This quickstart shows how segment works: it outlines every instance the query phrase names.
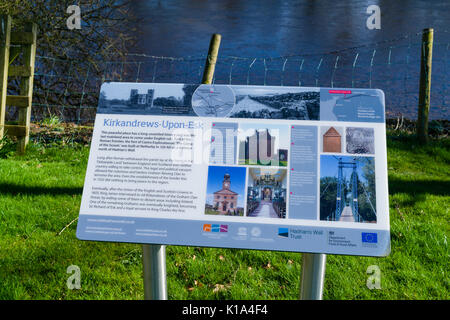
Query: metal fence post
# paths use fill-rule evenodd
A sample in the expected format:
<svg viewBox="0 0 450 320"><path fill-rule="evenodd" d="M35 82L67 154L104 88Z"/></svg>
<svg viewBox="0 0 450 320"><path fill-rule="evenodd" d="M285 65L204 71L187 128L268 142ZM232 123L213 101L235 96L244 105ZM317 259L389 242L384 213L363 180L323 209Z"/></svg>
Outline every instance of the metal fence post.
<svg viewBox="0 0 450 320"><path fill-rule="evenodd" d="M325 276L326 262L326 254L307 253L303 253L302 272L301 281L300 300L322 300L324 280Z"/></svg>

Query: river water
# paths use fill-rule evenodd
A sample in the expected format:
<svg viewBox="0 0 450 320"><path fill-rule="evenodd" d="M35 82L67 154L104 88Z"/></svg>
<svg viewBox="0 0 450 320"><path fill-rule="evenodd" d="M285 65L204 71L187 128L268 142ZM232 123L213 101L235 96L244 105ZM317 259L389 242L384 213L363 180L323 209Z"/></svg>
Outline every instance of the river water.
<svg viewBox="0 0 450 320"><path fill-rule="evenodd" d="M448 74L450 61L448 55L450 39L450 1L446 0L379 0L365 1L361 0L347 1L323 0L285 1L265 0L196 0L133 0L134 13L144 20L140 23L141 41L129 51L159 56L182 57L207 54L211 33L219 33L223 36L219 54L229 64L218 67L217 76L219 82L284 85L376 87L386 90L387 106L392 114L401 113L410 117L416 117L421 31L425 28L435 28L435 44L433 72L432 118L449 118L448 106L449 102ZM377 4L381 10L381 29L368 30L366 21L370 15L365 12L370 4ZM266 70L264 75L250 79L249 66L254 58L271 58L295 56L286 63L286 59L271 59L272 67L262 59L251 65L252 70ZM283 70L284 76L271 71L267 77L267 70ZM229 56L248 57L244 61L228 58ZM246 64L240 72L236 61ZM335 53L340 50L352 47L358 48ZM303 75L298 75L298 70L303 71Z"/></svg>

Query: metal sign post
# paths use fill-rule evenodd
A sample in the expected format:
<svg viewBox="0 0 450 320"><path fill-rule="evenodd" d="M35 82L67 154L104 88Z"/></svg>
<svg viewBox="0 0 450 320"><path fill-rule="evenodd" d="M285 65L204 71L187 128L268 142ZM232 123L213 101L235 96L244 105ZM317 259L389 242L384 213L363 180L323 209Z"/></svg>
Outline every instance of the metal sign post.
<svg viewBox="0 0 450 320"><path fill-rule="evenodd" d="M164 245L143 245L143 266L144 288L144 296L145 300L167 300L167 292L166 269L166 251Z"/></svg>
<svg viewBox="0 0 450 320"><path fill-rule="evenodd" d="M143 266L144 288L144 300L167 300L166 262L166 251L164 245L143 245ZM210 43L208 54L205 65L202 81L203 84L211 84L213 79L214 72L218 54L221 38L221 34L213 34Z"/></svg>
<svg viewBox="0 0 450 320"><path fill-rule="evenodd" d="M304 253L303 254L302 272L301 281L301 285L300 300L322 300L324 280L325 276L326 260L326 254Z"/></svg>

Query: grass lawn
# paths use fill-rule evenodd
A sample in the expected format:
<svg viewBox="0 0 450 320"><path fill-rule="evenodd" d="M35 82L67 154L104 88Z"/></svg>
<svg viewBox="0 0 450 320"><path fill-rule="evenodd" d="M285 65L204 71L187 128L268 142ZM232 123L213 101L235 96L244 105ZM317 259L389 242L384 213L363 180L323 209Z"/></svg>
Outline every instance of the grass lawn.
<svg viewBox="0 0 450 320"><path fill-rule="evenodd" d="M206 208L205 210L205 214L214 215L220 215L222 214L218 211L210 208ZM233 213L227 214L225 215L232 216L242 216L244 215L243 208L237 208L237 213L233 214Z"/></svg>
<svg viewBox="0 0 450 320"><path fill-rule="evenodd" d="M75 239L76 221L65 229L78 215L89 148L80 144L63 146L59 144L44 147L33 143L25 156L1 153L0 166L0 299L143 299L141 246L132 244L85 242ZM448 248L450 191L450 139L435 140L425 147L417 145L412 137L391 135L388 139L388 159L392 249L390 257L381 258L328 255L324 295L324 299L449 299L449 253ZM302 254L294 253L168 246L167 251L167 270L169 299L298 299ZM81 271L81 290L68 290L66 283L70 275L66 271L70 265L78 265ZM369 276L366 271L370 265L377 265L381 272L381 289L368 290L366 283Z"/></svg>

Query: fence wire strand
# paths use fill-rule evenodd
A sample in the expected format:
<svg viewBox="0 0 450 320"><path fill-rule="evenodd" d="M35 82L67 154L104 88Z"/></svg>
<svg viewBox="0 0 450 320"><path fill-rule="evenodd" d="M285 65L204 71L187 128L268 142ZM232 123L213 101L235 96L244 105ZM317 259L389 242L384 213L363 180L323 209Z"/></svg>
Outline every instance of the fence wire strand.
<svg viewBox="0 0 450 320"><path fill-rule="evenodd" d="M219 54L214 77L214 84L290 86L307 86L340 88L379 88L386 93L386 118L416 119L419 90L421 43L421 33L416 33L370 45L348 48L320 54L303 54L278 57L243 57ZM124 58L95 64L88 61L66 60L45 56L37 56L33 102L32 122L55 116L64 122L73 122L79 124L91 123L94 121L101 83L113 81L167 83L200 83L207 55L180 57L169 57L140 54L127 54ZM450 116L448 105L450 100L448 75L450 62L448 54L450 43L439 41L439 33L435 32L433 55L432 85L430 119L440 119L449 120ZM6 114L12 117L13 111Z"/></svg>

